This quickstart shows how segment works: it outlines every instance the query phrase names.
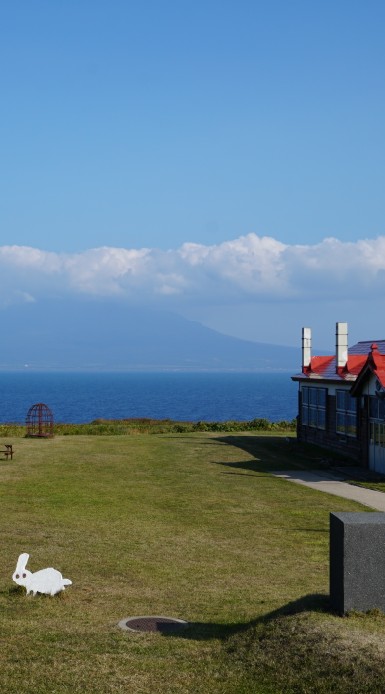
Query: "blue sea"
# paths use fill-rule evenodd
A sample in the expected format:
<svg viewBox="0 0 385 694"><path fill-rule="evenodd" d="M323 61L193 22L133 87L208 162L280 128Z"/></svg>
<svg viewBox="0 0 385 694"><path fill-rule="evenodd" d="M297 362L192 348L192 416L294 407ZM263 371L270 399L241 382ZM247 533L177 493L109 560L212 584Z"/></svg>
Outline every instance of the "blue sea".
<svg viewBox="0 0 385 694"><path fill-rule="evenodd" d="M297 385L291 381L290 373L187 372L161 372L157 373L141 372L86 372L35 372L26 370L21 372L0 372L0 422L25 423L26 414L31 405L40 402L46 403L53 413L54 420L59 423L88 423L98 418L117 419L141 417L185 421L225 421L230 420L247 421L257 418L266 418L272 421L291 420L297 415Z"/></svg>

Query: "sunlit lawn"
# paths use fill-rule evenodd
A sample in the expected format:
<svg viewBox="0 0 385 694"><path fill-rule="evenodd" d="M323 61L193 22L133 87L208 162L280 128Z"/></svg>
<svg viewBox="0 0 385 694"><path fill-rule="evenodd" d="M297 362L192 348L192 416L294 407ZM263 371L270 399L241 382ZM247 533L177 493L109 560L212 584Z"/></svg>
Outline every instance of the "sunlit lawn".
<svg viewBox="0 0 385 694"><path fill-rule="evenodd" d="M269 475L268 469L296 465L296 452L284 438L199 434L113 436L109 437L66 436L47 440L14 439L15 459L0 462L1 528L0 557L0 691L10 693L109 693L238 692L239 668L227 655L226 640L259 617L307 595L328 593L329 511L364 510L356 504L300 487ZM22 551L30 552L30 570L53 566L74 583L59 597L29 597L11 582L17 558ZM179 636L123 632L116 626L123 617L138 615L166 615L186 619L191 626Z"/></svg>

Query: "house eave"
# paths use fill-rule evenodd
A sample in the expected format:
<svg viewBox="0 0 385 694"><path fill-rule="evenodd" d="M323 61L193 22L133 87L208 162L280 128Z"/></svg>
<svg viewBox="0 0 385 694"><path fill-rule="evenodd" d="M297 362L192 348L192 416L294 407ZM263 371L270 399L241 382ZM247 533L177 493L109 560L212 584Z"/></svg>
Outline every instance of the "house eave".
<svg viewBox="0 0 385 694"><path fill-rule="evenodd" d="M350 385L350 386L354 384L358 376L352 374L348 374L344 377L341 377L336 374L335 378L329 377L324 377L318 374L299 374L291 377L291 380L304 383L316 382L319 383L342 384L346 383Z"/></svg>

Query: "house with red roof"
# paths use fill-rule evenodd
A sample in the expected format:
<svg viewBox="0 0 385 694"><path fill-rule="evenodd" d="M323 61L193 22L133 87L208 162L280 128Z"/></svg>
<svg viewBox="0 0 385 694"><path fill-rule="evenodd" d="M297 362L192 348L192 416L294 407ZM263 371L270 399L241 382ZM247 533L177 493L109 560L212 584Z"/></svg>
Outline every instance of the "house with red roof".
<svg viewBox="0 0 385 694"><path fill-rule="evenodd" d="M292 377L299 385L298 400L297 436L299 440L310 442L331 450L342 452L372 470L385 475L385 340L359 342L351 347L348 346L348 323L336 323L335 353L331 355L319 356L312 356L311 328L302 328L302 372Z"/></svg>

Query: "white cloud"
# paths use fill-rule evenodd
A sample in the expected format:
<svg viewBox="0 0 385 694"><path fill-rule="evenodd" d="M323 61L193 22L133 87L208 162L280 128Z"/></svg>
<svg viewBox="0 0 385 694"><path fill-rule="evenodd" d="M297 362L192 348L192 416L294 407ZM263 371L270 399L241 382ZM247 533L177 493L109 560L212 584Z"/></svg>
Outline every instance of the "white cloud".
<svg viewBox="0 0 385 694"><path fill-rule="evenodd" d="M62 263L62 257L56 253L43 251L32 247L20 246L13 245L0 247L0 265L5 267L9 266L25 270L37 271L52 274L60 271Z"/></svg>
<svg viewBox="0 0 385 694"><path fill-rule="evenodd" d="M196 269L200 268L206 278L215 278L222 286L225 282L230 291L236 290L236 292L266 295L270 293L275 296L288 288L286 284L283 256L286 246L273 238L267 237L260 238L253 233L228 242L213 246L205 246L185 243L178 253L188 267Z"/></svg>
<svg viewBox="0 0 385 694"><path fill-rule="evenodd" d="M83 253L65 257L64 264L64 270L71 288L86 293L104 295L122 294L127 283L135 287L138 276L146 275L146 266L152 251L145 249L138 250L104 247L85 251Z"/></svg>
<svg viewBox="0 0 385 694"><path fill-rule="evenodd" d="M46 294L53 296L72 294L126 297L130 300L143 302L160 301L167 306L167 302L204 302L264 300L329 297L335 295L349 297L369 295L385 287L385 237L348 242L328 238L315 245L287 245L273 238L250 234L216 245L185 243L178 249L166 251L146 248L134 249L102 247L75 254L60 254L23 246L0 246L0 289L3 302L37 299Z"/></svg>

